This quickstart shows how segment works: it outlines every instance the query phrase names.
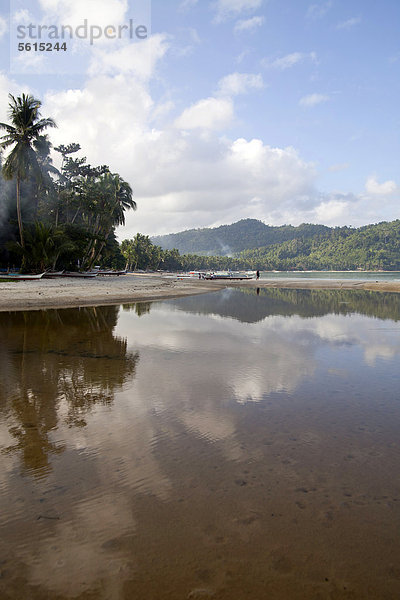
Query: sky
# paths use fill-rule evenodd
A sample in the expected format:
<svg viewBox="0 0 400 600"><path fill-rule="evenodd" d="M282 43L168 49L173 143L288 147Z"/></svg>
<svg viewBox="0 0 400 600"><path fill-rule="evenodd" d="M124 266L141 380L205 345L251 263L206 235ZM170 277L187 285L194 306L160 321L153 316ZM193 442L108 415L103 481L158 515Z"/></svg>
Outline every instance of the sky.
<svg viewBox="0 0 400 600"><path fill-rule="evenodd" d="M7 121L8 94L30 93L42 100L42 115L54 117L59 128L48 132L54 145L78 142L91 165L106 164L131 184L138 209L128 214L125 226L117 231L120 239L131 238L138 232L153 235L232 223L243 218L256 218L272 225L310 223L357 226L398 218L400 205L400 114L398 110L400 86L400 2L394 0L225 0L0 0L0 121ZM38 40L38 25L56 28L70 26L74 39L65 33L66 51L18 50L18 43L57 42L43 29ZM85 22L94 39L82 29L79 39L76 32ZM120 39L111 37L122 26Z"/></svg>

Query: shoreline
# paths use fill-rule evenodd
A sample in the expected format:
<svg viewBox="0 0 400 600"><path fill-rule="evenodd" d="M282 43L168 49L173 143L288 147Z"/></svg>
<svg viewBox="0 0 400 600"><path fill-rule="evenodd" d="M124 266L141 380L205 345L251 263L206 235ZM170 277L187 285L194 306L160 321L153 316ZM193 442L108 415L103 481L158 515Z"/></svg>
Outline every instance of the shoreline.
<svg viewBox="0 0 400 600"><path fill-rule="evenodd" d="M159 300L206 293L230 287L273 288L323 290L327 289L348 290L359 290L383 292L400 293L400 282L381 281L375 282L364 280L340 280L320 279L316 280L292 279L268 279L241 281L177 280L160 275L148 274L101 278L99 277L92 280L62 279L10 282L0 282L0 312L50 309L121 304Z"/></svg>

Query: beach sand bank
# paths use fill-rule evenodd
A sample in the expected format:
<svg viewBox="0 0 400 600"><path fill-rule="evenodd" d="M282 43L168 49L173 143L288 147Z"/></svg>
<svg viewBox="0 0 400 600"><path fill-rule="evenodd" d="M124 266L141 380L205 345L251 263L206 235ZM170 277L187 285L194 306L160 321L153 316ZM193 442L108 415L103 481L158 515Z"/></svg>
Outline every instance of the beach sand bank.
<svg viewBox="0 0 400 600"><path fill-rule="evenodd" d="M85 306L94 306L155 300L172 297L186 296L214 291L227 287L237 287L303 289L322 289L365 290L385 292L400 292L400 282L377 282L354 280L298 280L268 279L244 281L209 281L190 279L180 281L160 275L141 274L116 277L99 277L92 279L59 278L50 280L0 282L0 311L27 310L51 308L61 308Z"/></svg>

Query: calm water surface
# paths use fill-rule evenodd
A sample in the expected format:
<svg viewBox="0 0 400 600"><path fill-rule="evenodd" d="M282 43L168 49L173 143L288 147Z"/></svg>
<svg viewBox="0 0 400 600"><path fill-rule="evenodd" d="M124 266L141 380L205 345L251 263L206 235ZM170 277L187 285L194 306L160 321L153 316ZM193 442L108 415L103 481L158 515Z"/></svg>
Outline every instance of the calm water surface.
<svg viewBox="0 0 400 600"><path fill-rule="evenodd" d="M0 599L148 600L213 598L225 600L394 599L400 598L400 304L398 295L348 291L232 290L152 304L0 314L0 457Z"/></svg>
<svg viewBox="0 0 400 600"><path fill-rule="evenodd" d="M271 279L275 278L282 279L318 279L341 280L385 281L400 281L400 272L396 271L388 272L376 271L378 272L366 271L295 271L282 271L278 272L264 271L261 274L261 279Z"/></svg>

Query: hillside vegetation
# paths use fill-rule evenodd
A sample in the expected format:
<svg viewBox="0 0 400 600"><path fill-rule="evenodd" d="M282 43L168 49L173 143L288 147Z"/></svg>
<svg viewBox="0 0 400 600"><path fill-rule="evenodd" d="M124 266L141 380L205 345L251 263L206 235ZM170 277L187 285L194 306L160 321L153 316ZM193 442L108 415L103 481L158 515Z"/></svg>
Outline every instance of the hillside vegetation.
<svg viewBox="0 0 400 600"><path fill-rule="evenodd" d="M365 226L357 229L348 227L331 228L320 225L310 225L274 227L266 226L260 222L248 219L229 226L206 230L193 230L196 234L195 238L203 243L208 234L210 243L215 243L217 232L225 232L225 240L230 240L232 248L242 247L247 243L248 248L233 253L229 256L202 254L193 241L197 253L180 254L178 248L165 250L160 246L155 246L148 237L138 234L134 240L125 240L121 248L129 266L134 265L138 268L197 270L235 269L290 270L400 270L400 220ZM268 229L268 243L260 247L253 247L257 243ZM272 243L271 240L288 237L291 238ZM181 233L187 237L188 244L190 231ZM253 224L255 232L253 238L251 233ZM181 234L174 234L176 242Z"/></svg>
<svg viewBox="0 0 400 600"><path fill-rule="evenodd" d="M330 228L323 225L303 224L297 227L290 225L275 227L267 225L261 221L253 219L245 219L229 225L225 225L214 228L193 229L171 234L151 238L152 242L166 250L178 249L181 254L194 254L210 256L228 256L245 250L258 248L295 239L300 237L306 239L329 232Z"/></svg>
<svg viewBox="0 0 400 600"><path fill-rule="evenodd" d="M348 270L360 269L371 270L381 269L386 270L400 270L400 220L390 222L384 222L355 229L344 227L331 229L328 233L310 238L303 237L266 247L243 251L237 257L255 268L257 264L265 270L273 269L282 270L311 270L315 269Z"/></svg>

